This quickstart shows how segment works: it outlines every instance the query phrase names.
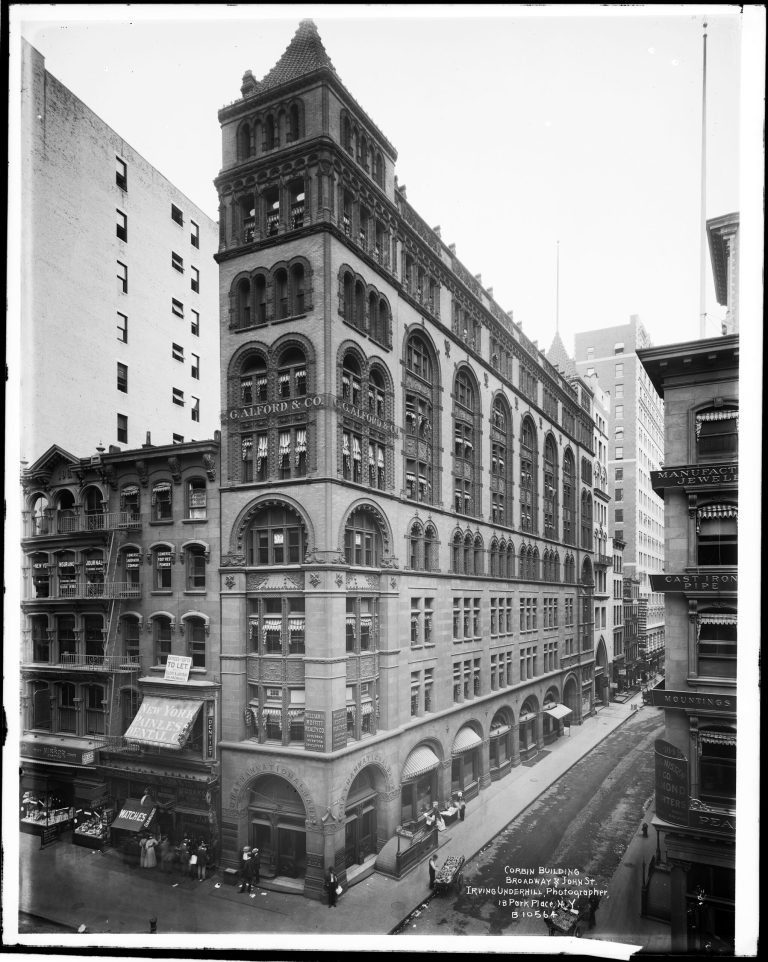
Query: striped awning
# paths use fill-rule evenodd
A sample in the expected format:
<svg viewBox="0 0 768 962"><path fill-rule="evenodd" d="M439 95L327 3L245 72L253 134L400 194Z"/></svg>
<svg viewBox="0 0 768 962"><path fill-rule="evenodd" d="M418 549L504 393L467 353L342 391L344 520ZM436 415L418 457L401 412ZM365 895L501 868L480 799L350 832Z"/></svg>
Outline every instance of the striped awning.
<svg viewBox="0 0 768 962"><path fill-rule="evenodd" d="M724 409L726 410L702 412L696 415L696 436L698 440L700 435L702 422L718 421L729 420L733 419L738 420L739 415L739 411L735 409Z"/></svg>
<svg viewBox="0 0 768 962"><path fill-rule="evenodd" d="M737 625L737 615L734 613L706 613L698 615L699 624Z"/></svg>
<svg viewBox="0 0 768 962"><path fill-rule="evenodd" d="M738 516L738 509L736 505L720 504L715 505L707 505L697 509L697 514L698 518L734 518Z"/></svg>
<svg viewBox="0 0 768 962"><path fill-rule="evenodd" d="M451 755L457 755L473 749L482 744L482 738L470 728L465 727L458 732L454 740L451 751Z"/></svg>
<svg viewBox="0 0 768 962"><path fill-rule="evenodd" d="M700 730L699 735L699 740L704 743L713 744L722 744L732 746L736 746L736 732L719 732Z"/></svg>
<svg viewBox="0 0 768 962"><path fill-rule="evenodd" d="M562 704L558 704L550 708L544 708L545 712L553 718L558 719L564 718L571 714L573 710Z"/></svg>
<svg viewBox="0 0 768 962"><path fill-rule="evenodd" d="M401 779L402 782L413 780L440 766L440 761L433 751L428 746L419 746L410 753L403 768Z"/></svg>
<svg viewBox="0 0 768 962"><path fill-rule="evenodd" d="M511 726L507 725L503 725L496 728L492 728L490 732L490 737L493 738L498 737L505 734L511 730Z"/></svg>

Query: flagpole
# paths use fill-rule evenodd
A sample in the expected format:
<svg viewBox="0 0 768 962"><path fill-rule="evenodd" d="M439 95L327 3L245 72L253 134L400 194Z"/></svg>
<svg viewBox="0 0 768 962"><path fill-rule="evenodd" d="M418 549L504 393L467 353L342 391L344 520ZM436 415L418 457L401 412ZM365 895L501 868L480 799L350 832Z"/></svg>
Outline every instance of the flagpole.
<svg viewBox="0 0 768 962"><path fill-rule="evenodd" d="M706 251L707 243L706 220L706 81L707 59L707 21L703 25L704 30L703 39L702 107L701 174L701 191L700 266L700 337L705 339L707 318L706 305Z"/></svg>

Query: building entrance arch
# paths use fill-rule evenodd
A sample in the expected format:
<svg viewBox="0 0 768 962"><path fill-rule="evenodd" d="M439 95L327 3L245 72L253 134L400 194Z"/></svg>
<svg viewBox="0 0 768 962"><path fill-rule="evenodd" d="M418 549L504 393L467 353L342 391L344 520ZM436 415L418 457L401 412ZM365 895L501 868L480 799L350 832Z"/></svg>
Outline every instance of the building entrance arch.
<svg viewBox="0 0 768 962"><path fill-rule="evenodd" d="M573 713L573 720L577 722L581 721L581 705L579 689L576 678L571 674L565 682L563 690L563 702Z"/></svg>
<svg viewBox="0 0 768 962"><path fill-rule="evenodd" d="M268 774L259 777L251 784L248 799L249 845L258 848L262 873L265 877L286 876L293 878L304 878L306 870L306 822L307 814L303 800L294 786L278 775Z"/></svg>
<svg viewBox="0 0 768 962"><path fill-rule="evenodd" d="M358 773L351 785L347 796L344 815L345 823L345 867L363 863L367 857L377 852L377 836L380 800L385 789L385 778L377 766L369 765Z"/></svg>

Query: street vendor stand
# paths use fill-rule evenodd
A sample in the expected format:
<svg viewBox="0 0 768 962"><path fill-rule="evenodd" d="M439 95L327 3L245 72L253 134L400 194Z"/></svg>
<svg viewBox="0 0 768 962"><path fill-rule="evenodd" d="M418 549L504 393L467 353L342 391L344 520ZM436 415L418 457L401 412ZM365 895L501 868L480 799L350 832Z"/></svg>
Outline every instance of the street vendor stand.
<svg viewBox="0 0 768 962"><path fill-rule="evenodd" d="M435 878L434 891L436 895L447 895L453 886L457 895L460 894L463 882L463 866L466 858L462 856L449 856L439 869Z"/></svg>
<svg viewBox="0 0 768 962"><path fill-rule="evenodd" d="M594 913L597 906L587 895L581 895L576 900L573 908L557 908L545 920L550 936L564 935L580 938L585 931L594 926Z"/></svg>

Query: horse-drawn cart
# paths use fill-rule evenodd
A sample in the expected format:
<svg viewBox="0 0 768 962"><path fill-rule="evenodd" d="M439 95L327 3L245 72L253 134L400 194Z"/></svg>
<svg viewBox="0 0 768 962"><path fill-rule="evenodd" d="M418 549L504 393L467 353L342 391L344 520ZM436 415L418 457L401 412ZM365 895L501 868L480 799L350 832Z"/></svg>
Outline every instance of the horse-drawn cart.
<svg viewBox="0 0 768 962"><path fill-rule="evenodd" d="M439 870L435 878L434 891L436 895L447 895L452 887L455 888L456 895L460 894L463 882L463 866L466 859L462 856L449 856Z"/></svg>

